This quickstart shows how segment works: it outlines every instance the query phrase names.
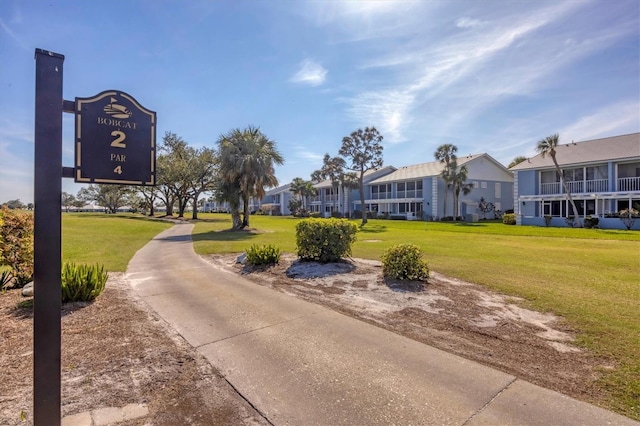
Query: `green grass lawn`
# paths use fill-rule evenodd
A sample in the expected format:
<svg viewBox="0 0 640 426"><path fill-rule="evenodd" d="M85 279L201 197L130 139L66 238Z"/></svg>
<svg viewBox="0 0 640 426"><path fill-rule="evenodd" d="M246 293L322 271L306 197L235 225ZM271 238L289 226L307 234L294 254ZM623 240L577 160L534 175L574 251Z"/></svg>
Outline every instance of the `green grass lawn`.
<svg viewBox="0 0 640 426"><path fill-rule="evenodd" d="M602 384L612 396L609 407L634 419L640 419L640 232L610 230L509 226L498 223L485 222L468 224L382 220L372 220L358 233L352 256L369 259L379 259L384 251L392 245L410 242L422 247L431 269L449 276L480 284L505 294L524 298L528 307L544 312L551 312L563 316L579 333L577 343L601 355L613 358L618 363L614 371L606 372ZM200 254L242 252L252 244L274 244L286 252L295 252L295 225L299 219L288 217L251 216L251 226L259 232L219 232L230 227L230 217L226 215L202 215L193 232L194 248Z"/></svg>
<svg viewBox="0 0 640 426"><path fill-rule="evenodd" d="M62 253L63 261L71 261L89 264L98 263L103 265L107 271L125 271L128 263L135 253L160 232L168 228L172 225L166 222L148 219L141 215L125 214L75 213L62 213Z"/></svg>
<svg viewBox="0 0 640 426"><path fill-rule="evenodd" d="M384 251L392 245L409 242L419 245L423 249L430 268L445 275L477 283L505 294L525 298L527 307L562 315L579 333L577 343L597 353L615 360L616 368L605 372L601 383L606 393L611 396L608 407L640 421L640 233L629 231L509 226L490 222L467 224L381 220L371 220L358 234L353 249L353 257L379 259ZM124 271L133 254L155 235L171 225L164 222L148 220L139 215L74 214L63 214L63 259L82 263L102 263L109 271ZM194 248L198 254L229 253L242 252L253 244L274 244L285 252L295 252L295 224L300 220L289 217L251 216L251 225L257 232L225 232L231 225L230 215L200 213L193 232Z"/></svg>

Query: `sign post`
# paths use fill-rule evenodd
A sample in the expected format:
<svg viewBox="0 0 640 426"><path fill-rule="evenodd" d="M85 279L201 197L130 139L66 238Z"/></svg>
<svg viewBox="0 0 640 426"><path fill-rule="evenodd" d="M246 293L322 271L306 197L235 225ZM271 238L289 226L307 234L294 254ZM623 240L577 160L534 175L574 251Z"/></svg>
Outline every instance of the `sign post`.
<svg viewBox="0 0 640 426"><path fill-rule="evenodd" d="M34 353L34 425L61 425L61 382L60 378L61 362L61 188L62 166L62 120L63 104L62 89L64 56L37 48L35 53L36 67L35 98L34 166Z"/></svg>
<svg viewBox="0 0 640 426"><path fill-rule="evenodd" d="M75 104L62 98L64 55L36 48L35 117L34 236L34 425L61 426L61 283L61 208L61 177L74 177L76 182L85 183L135 185L155 185L156 147L156 113L141 106L132 96L117 90L106 91L90 98L76 98ZM62 167L62 112L76 113L75 168Z"/></svg>

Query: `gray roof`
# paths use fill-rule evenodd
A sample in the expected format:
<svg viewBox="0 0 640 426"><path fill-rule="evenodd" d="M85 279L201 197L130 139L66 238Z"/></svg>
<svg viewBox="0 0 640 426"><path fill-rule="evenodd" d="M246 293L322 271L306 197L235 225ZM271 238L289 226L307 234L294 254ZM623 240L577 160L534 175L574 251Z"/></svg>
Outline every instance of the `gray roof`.
<svg viewBox="0 0 640 426"><path fill-rule="evenodd" d="M289 190L291 186L291 183L290 183L272 189L266 192L265 195L266 196L275 195L280 193L285 192Z"/></svg>
<svg viewBox="0 0 640 426"><path fill-rule="evenodd" d="M387 182L402 181L434 176L438 176L443 169L443 164L438 161L431 162L401 167L394 172L372 181L369 183L382 183ZM457 164L460 166L472 160L481 156L485 156L487 154L473 154L475 155L462 156L457 158Z"/></svg>
<svg viewBox="0 0 640 426"><path fill-rule="evenodd" d="M575 164L584 164L616 160L627 160L640 159L640 133L629 134L586 141L559 145L556 149L556 159L560 167ZM541 169L555 167L550 156L544 158L539 154L511 168L512 171L520 170Z"/></svg>
<svg viewBox="0 0 640 426"><path fill-rule="evenodd" d="M384 166L377 169L372 169L365 171L363 180L366 184L370 178L375 178L374 174L378 174L396 170L394 166ZM323 188L327 188L332 187L332 182L328 179L313 185L317 189Z"/></svg>

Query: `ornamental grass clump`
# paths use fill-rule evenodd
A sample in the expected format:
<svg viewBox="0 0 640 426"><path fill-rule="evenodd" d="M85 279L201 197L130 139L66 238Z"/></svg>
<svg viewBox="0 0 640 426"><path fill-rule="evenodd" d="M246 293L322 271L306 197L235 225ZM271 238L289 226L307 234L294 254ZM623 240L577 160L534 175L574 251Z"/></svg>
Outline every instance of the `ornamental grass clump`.
<svg viewBox="0 0 640 426"><path fill-rule="evenodd" d="M264 245L260 246L253 244L246 252L246 259L248 263L255 266L266 265L273 265L279 263L281 253L279 248L273 245Z"/></svg>
<svg viewBox="0 0 640 426"><path fill-rule="evenodd" d="M62 289L62 303L80 301L92 301L103 292L108 278L107 273L102 265L76 265L70 261L70 263L64 262L62 269L61 279Z"/></svg>
<svg viewBox="0 0 640 426"><path fill-rule="evenodd" d="M421 249L417 246L412 244L399 244L391 247L385 251L381 259L383 275L385 278L389 278L401 280L422 281L426 282L429 277L429 271L427 263L422 257L423 253Z"/></svg>
<svg viewBox="0 0 640 426"><path fill-rule="evenodd" d="M0 211L0 265L7 265L11 268L12 286L20 288L29 282L33 280L34 246L34 226L33 215L3 207Z"/></svg>
<svg viewBox="0 0 640 426"><path fill-rule="evenodd" d="M320 219L310 218L299 221L296 226L296 237L297 253L301 260L306 261L316 261L324 263L332 262L336 262L346 257L351 255L352 245L356 239L357 228L356 224L345 219L329 218L331 219Z"/></svg>

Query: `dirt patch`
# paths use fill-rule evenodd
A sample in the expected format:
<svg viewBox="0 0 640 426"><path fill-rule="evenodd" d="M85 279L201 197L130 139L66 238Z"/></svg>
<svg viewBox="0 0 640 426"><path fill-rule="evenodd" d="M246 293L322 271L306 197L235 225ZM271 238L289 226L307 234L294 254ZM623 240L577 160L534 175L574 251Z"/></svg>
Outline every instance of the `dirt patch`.
<svg viewBox="0 0 640 426"><path fill-rule="evenodd" d="M247 402L243 400L210 364L137 298L124 279L122 274L110 274L105 292L93 303L76 303L64 305L62 315L62 416L70 415L103 407L121 407L132 403L148 405L150 415L126 424L133 425L154 425L268 424ZM25 301L18 290L12 290L0 295L0 366L0 425L27 425L33 423L33 308L17 308L18 303Z"/></svg>
<svg viewBox="0 0 640 426"><path fill-rule="evenodd" d="M600 372L612 366L610 360L599 358L573 343L576 334L563 319L549 313L542 313L523 308L524 301L492 292L481 286L448 278L433 272L428 284L393 280L383 281L379 262L356 259L346 262L325 264L298 261L293 255L284 255L279 265L268 268L255 268L235 264L236 256L211 255L207 260L235 271L256 283L316 303L416 340L512 374L522 379L594 404L603 404L607 397L597 385Z"/></svg>
<svg viewBox="0 0 640 426"><path fill-rule="evenodd" d="M279 265L268 268L251 268L235 264L236 255L206 256L207 261L236 272L256 283L332 309L419 341L499 369L525 380L594 404L602 404L608 396L595 384L601 370L613 367L609 360L598 358L573 344L575 333L562 318L525 309L521 300L506 297L474 284L450 279L433 272L428 284L382 280L379 262L360 260L330 264L300 263L291 255L285 255ZM62 414L68 415L103 407L120 407L133 403L149 405L149 416L128 424L147 425L268 424L246 401L241 398L215 369L140 300L126 283L122 274L111 274L106 290L94 303L65 305L62 318L63 339L62 362ZM0 425L32 424L33 317L31 308L16 308L23 299L18 289L0 295Z"/></svg>

